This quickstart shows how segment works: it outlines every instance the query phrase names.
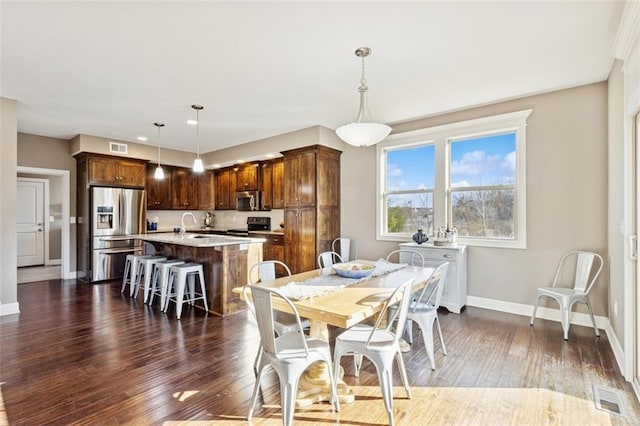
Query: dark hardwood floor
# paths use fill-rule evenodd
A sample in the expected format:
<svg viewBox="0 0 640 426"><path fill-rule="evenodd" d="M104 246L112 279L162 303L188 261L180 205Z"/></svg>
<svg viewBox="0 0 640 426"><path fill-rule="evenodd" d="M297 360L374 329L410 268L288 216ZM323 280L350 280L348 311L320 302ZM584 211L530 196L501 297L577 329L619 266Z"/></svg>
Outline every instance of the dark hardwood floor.
<svg viewBox="0 0 640 426"><path fill-rule="evenodd" d="M119 293L119 283L88 285L69 281L53 280L17 286L21 314L0 317L0 386L7 424L16 425L72 424L219 424L223 425L244 424L254 380L252 365L258 342L258 332L246 311L223 319L191 308L183 312L181 321ZM449 356L444 356L436 343L436 371L429 370L421 338L416 332L412 350L404 355L413 394L411 401L406 398L396 372L394 376L394 411L397 424L407 425L597 424L640 425L640 408L629 384L624 381L616 365L605 332L598 340L591 329L572 325L569 342L564 342L559 322L537 320L533 328L525 317L468 307L460 316L443 310L440 315ZM295 411L295 424L326 424L359 425L386 424L387 420L375 370L365 359L360 379L352 376L351 357L344 357L342 363L347 373L344 379L357 394L354 404L343 404L340 413L333 413L329 404L321 403ZM277 377L271 372L263 381L262 396L265 405L257 409L252 424L281 425ZM593 385L622 391L627 416L621 416L594 408ZM341 330L332 330L332 338Z"/></svg>

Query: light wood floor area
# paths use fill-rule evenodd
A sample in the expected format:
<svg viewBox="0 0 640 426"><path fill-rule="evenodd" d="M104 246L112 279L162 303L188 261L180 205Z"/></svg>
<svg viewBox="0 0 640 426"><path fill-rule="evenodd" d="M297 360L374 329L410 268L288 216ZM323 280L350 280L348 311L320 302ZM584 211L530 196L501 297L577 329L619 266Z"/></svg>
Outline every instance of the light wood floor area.
<svg viewBox="0 0 640 426"><path fill-rule="evenodd" d="M254 381L252 366L258 343L258 332L246 311L223 319L188 308L180 320L120 294L119 283L88 285L69 281L53 280L17 286L21 314L0 317L0 425L4 403L5 423L13 425L73 424L84 425L236 425L247 424L246 415ZM397 425L640 425L640 407L629 384L624 381L616 365L605 333L598 340L589 328L572 326L568 343L563 340L560 323L540 320L531 328L526 317L468 307L460 316L443 310L440 315L449 356L444 356L436 344L436 371L430 370L419 334L410 353L403 354L414 396L408 401L401 386L398 374L394 374L394 412ZM387 418L374 368L365 360L360 378L351 377L353 367L349 356L342 363L347 375L343 378L357 394L354 404L343 404L340 413L332 413L329 403L321 403L295 411L295 425L385 425ZM262 394L264 405L256 411L252 425L281 425L277 377L271 372L263 379ZM628 415L622 416L594 408L593 385L620 391Z"/></svg>

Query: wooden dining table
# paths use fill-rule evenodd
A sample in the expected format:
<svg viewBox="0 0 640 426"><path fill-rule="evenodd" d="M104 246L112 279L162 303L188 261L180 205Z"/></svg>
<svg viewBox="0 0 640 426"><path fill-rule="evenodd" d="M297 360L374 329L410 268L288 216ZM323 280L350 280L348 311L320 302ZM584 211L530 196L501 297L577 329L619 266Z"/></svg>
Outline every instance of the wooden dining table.
<svg viewBox="0 0 640 426"><path fill-rule="evenodd" d="M436 268L407 265L397 270L378 276L374 276L334 290L325 294L300 300L291 300L301 317L310 320L310 336L329 342L329 325L345 329L362 322L378 314L395 288L413 278L413 290L416 291L424 286ZM317 402L330 400L330 375L326 363L318 362L309 367L300 379L296 404L298 407L307 406ZM300 273L259 283L263 286L275 288L283 287L290 283L300 283L329 273L330 269L325 268ZM354 394L341 379L338 384L338 395L341 403L350 403L354 401ZM273 300L273 308L283 312L290 312L289 307L281 301ZM242 296L243 287L237 287L232 290ZM358 260L354 262L375 264L375 261Z"/></svg>

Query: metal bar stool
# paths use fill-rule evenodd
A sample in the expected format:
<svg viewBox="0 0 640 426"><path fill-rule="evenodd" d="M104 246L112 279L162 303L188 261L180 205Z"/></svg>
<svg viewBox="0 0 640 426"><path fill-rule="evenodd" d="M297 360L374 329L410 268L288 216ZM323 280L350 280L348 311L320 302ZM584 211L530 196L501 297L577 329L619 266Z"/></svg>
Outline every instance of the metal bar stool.
<svg viewBox="0 0 640 426"><path fill-rule="evenodd" d="M180 265L185 263L184 261L176 259L161 261L155 264L151 285L149 300L148 304L152 305L155 294L160 296L160 306L162 310L165 305L167 292L168 288L169 270L172 266Z"/></svg>
<svg viewBox="0 0 640 426"><path fill-rule="evenodd" d="M136 282L137 282L139 261L144 258L149 257L151 255L135 254L128 254L126 257L121 290L121 294L125 292L125 288L128 284L130 286L130 290L129 295L133 296L134 291Z"/></svg>
<svg viewBox="0 0 640 426"><path fill-rule="evenodd" d="M144 303L146 303L149 297L149 293L151 281L153 274L153 269L155 264L162 261L167 261L167 258L163 256L148 256L138 261L139 265L137 278L133 289L134 297L137 297L139 290L141 286L142 277L144 274Z"/></svg>
<svg viewBox="0 0 640 426"><path fill-rule="evenodd" d="M167 294L165 304L163 311L167 312L170 301L176 303L176 318L180 319L183 303L186 302L193 306L196 300L202 300L204 304L205 310L208 310L206 295L206 291L202 264L194 263L185 263L185 264L173 266L170 268ZM200 289L200 293L196 292L195 286L196 276L199 278ZM188 285L189 296L185 297Z"/></svg>

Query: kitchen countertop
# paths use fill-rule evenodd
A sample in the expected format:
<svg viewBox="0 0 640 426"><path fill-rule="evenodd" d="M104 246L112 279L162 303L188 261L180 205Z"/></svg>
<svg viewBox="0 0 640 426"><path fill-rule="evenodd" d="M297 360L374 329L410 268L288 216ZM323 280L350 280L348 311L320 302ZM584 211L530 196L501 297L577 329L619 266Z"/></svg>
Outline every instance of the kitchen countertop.
<svg viewBox="0 0 640 426"><path fill-rule="evenodd" d="M284 234L284 230L280 229L276 230L268 231L249 231L250 236L251 235L256 234L277 235L282 235Z"/></svg>
<svg viewBox="0 0 640 426"><path fill-rule="evenodd" d="M134 235L131 237L146 241L158 242L168 244L173 244L196 247L214 247L230 245L234 245L252 243L263 243L267 241L263 238L257 237L243 237L205 234L192 233L188 232L182 235L171 232L159 233L140 234Z"/></svg>

